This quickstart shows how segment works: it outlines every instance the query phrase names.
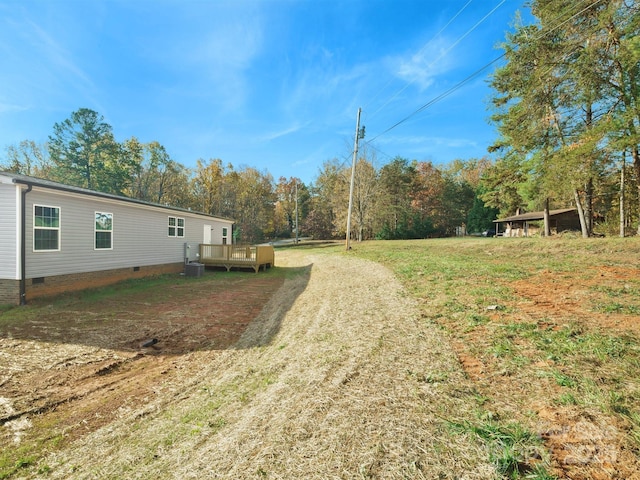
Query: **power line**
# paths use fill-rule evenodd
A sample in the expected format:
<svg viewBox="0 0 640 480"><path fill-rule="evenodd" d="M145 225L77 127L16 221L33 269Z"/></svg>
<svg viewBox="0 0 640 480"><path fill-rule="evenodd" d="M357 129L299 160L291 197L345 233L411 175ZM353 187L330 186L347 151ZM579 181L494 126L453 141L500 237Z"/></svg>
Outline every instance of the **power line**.
<svg viewBox="0 0 640 480"><path fill-rule="evenodd" d="M507 53L503 53L502 55L480 68L460 82L423 105L407 116L371 139L366 142L369 143L405 122L417 114L459 89L492 65L502 59Z"/></svg>
<svg viewBox="0 0 640 480"><path fill-rule="evenodd" d="M431 38L428 42L424 44L422 48L418 51L417 55L420 55L435 39L439 37L450 24L471 4L473 0L468 0L466 4ZM412 80L401 90L395 94L377 110L370 116L372 117L392 100L400 93L415 81ZM372 103L393 80L392 77L382 88L379 92L375 94L369 102L365 105L364 110L366 111L368 105Z"/></svg>
<svg viewBox="0 0 640 480"><path fill-rule="evenodd" d="M431 68L432 66L446 55L489 17L501 6L507 1L503 0L497 5L479 21L469 29L435 59L425 68ZM413 80L408 83L401 89L397 92L386 102L374 112L371 116L375 116L378 112L409 87L409 86L415 82ZM418 56L424 49L425 51L427 45L426 45L418 52ZM467 5L472 2L469 1L459 13L461 13Z"/></svg>
<svg viewBox="0 0 640 480"><path fill-rule="evenodd" d="M372 149L378 152L389 159L393 159L396 155L393 156L383 151L379 148L368 142L365 142L365 147L371 148Z"/></svg>
<svg viewBox="0 0 640 480"><path fill-rule="evenodd" d="M404 118L374 137L367 141L368 145L376 139L392 130L432 105L445 98L460 88L495 63L499 61L506 56L506 52L499 56L483 66L449 89L434 98ZM549 30L540 33L534 40L537 40L553 32L585 11L602 2L602 0L598 0L589 4L584 8ZM562 15L558 15L553 21L560 19ZM583 4L590 0L581 0Z"/></svg>

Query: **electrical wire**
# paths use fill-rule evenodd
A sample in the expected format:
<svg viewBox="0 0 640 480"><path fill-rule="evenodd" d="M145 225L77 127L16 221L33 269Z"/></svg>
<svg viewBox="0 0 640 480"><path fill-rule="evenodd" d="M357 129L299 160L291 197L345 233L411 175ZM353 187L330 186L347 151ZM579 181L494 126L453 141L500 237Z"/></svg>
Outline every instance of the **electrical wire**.
<svg viewBox="0 0 640 480"><path fill-rule="evenodd" d="M453 21L471 4L473 0L468 0L466 4L431 38L428 42L424 44L422 48L418 51L417 55L420 55L434 40L440 36ZM366 112L367 107L385 90L394 79L392 78L381 88L363 108ZM385 106L402 91L410 85L414 81L410 81L405 88L396 94L388 101L381 107L372 114L372 117L382 108Z"/></svg>
<svg viewBox="0 0 640 480"><path fill-rule="evenodd" d="M507 1L503 0L488 13L454 42L426 67L428 69L450 52L454 48L497 10L501 6ZM373 113L371 117L375 116L378 112L392 101L409 87L416 80L413 80L408 83L401 89L397 92L386 102ZM417 53L418 57L426 47L426 45Z"/></svg>
<svg viewBox="0 0 640 480"><path fill-rule="evenodd" d="M434 98L407 116L371 139L366 142L369 143L392 130L427 108L453 93L457 90L476 77L485 70L495 63L502 59L507 54L505 53L479 69L449 89Z"/></svg>
<svg viewBox="0 0 640 480"><path fill-rule="evenodd" d="M379 148L371 143L365 142L365 147L370 148L371 148L376 151L383 155L385 157L389 159L392 159L398 156L396 155L393 156L383 151Z"/></svg>
<svg viewBox="0 0 640 480"><path fill-rule="evenodd" d="M371 143L376 139L389 132L424 110L453 93L477 76L492 65L499 61L506 56L505 52L480 68L452 87L429 101L407 116L371 139L365 143ZM537 40L553 32L585 11L602 2L602 0L598 0L588 5L584 8L562 22L556 25L549 30L540 33L534 40ZM558 15L553 21L560 19L562 15ZM590 0L581 0L583 4Z"/></svg>

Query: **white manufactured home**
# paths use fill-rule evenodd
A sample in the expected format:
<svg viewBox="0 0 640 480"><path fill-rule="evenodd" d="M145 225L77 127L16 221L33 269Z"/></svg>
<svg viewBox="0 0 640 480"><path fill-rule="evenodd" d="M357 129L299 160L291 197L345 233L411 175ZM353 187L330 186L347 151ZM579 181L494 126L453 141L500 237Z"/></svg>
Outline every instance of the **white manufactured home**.
<svg viewBox="0 0 640 480"><path fill-rule="evenodd" d="M0 304L24 304L29 299L71 290L103 285L124 279L157 274L183 271L186 263L197 260L199 244L231 244L233 221L204 214L80 188L22 175L0 172Z"/></svg>

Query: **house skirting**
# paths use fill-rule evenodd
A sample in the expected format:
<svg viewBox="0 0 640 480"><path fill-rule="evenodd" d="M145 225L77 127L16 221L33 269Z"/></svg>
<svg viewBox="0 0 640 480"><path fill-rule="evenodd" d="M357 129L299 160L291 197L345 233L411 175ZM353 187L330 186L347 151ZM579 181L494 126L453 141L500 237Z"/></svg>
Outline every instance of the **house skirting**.
<svg viewBox="0 0 640 480"><path fill-rule="evenodd" d="M0 279L0 305L15 305L19 304L20 296L20 283L18 280L14 280Z"/></svg>
<svg viewBox="0 0 640 480"><path fill-rule="evenodd" d="M105 286L124 280L171 273L179 273L184 271L184 263L179 263L134 267L92 272L90 272L26 279L26 301L41 297L54 296L62 293ZM0 304L9 304L16 305L20 303L19 281L13 280L0 280Z"/></svg>

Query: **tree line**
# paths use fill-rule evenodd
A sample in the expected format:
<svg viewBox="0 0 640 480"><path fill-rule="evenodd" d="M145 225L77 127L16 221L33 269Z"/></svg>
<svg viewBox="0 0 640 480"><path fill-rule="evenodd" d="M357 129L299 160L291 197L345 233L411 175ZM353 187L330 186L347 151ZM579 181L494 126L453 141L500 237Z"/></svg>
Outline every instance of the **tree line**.
<svg viewBox="0 0 640 480"><path fill-rule="evenodd" d="M47 144L39 145L29 140L7 147L5 159L0 165L2 170L29 175L71 185L155 203L175 206L235 220L234 241L253 243L275 238L290 237L296 233L324 239L345 237L351 167L334 159L323 164L314 183L306 185L296 177L274 179L271 174L249 167L237 168L219 159L197 160L195 169L189 169L172 158L159 142L142 143L134 137L118 142L114 137L112 128L99 113L82 107L64 121L55 124ZM455 234L457 228L465 224L474 231L489 228L498 211L484 206L477 195L483 173L492 163L487 159L463 161L458 159L442 169L429 162L410 161L399 156L378 169L365 147L356 165L355 171L352 236L359 240L372 239L422 238Z"/></svg>
<svg viewBox="0 0 640 480"><path fill-rule="evenodd" d="M405 159L399 156L380 166L373 147L365 143L355 166L351 237L359 240L421 238L455 235L463 227L468 233L493 228L493 220L519 211L537 211L574 206L580 216L582 235L640 233L640 5L634 0L531 0L530 7L535 20L528 25L518 19L502 45L504 62L490 77L492 118L498 137L489 149L495 158L458 159L439 167L430 162ZM219 159L199 160L192 170L174 160L159 142L141 143L134 137L121 142L115 140L112 129L98 113L83 107L55 126L46 146L27 140L8 147L2 169L151 202L176 206L234 219L234 241L255 242L297 234L323 238L345 237L351 166L335 159L324 162L314 182L306 185L295 177L274 179L270 174L248 167L237 169Z"/></svg>

